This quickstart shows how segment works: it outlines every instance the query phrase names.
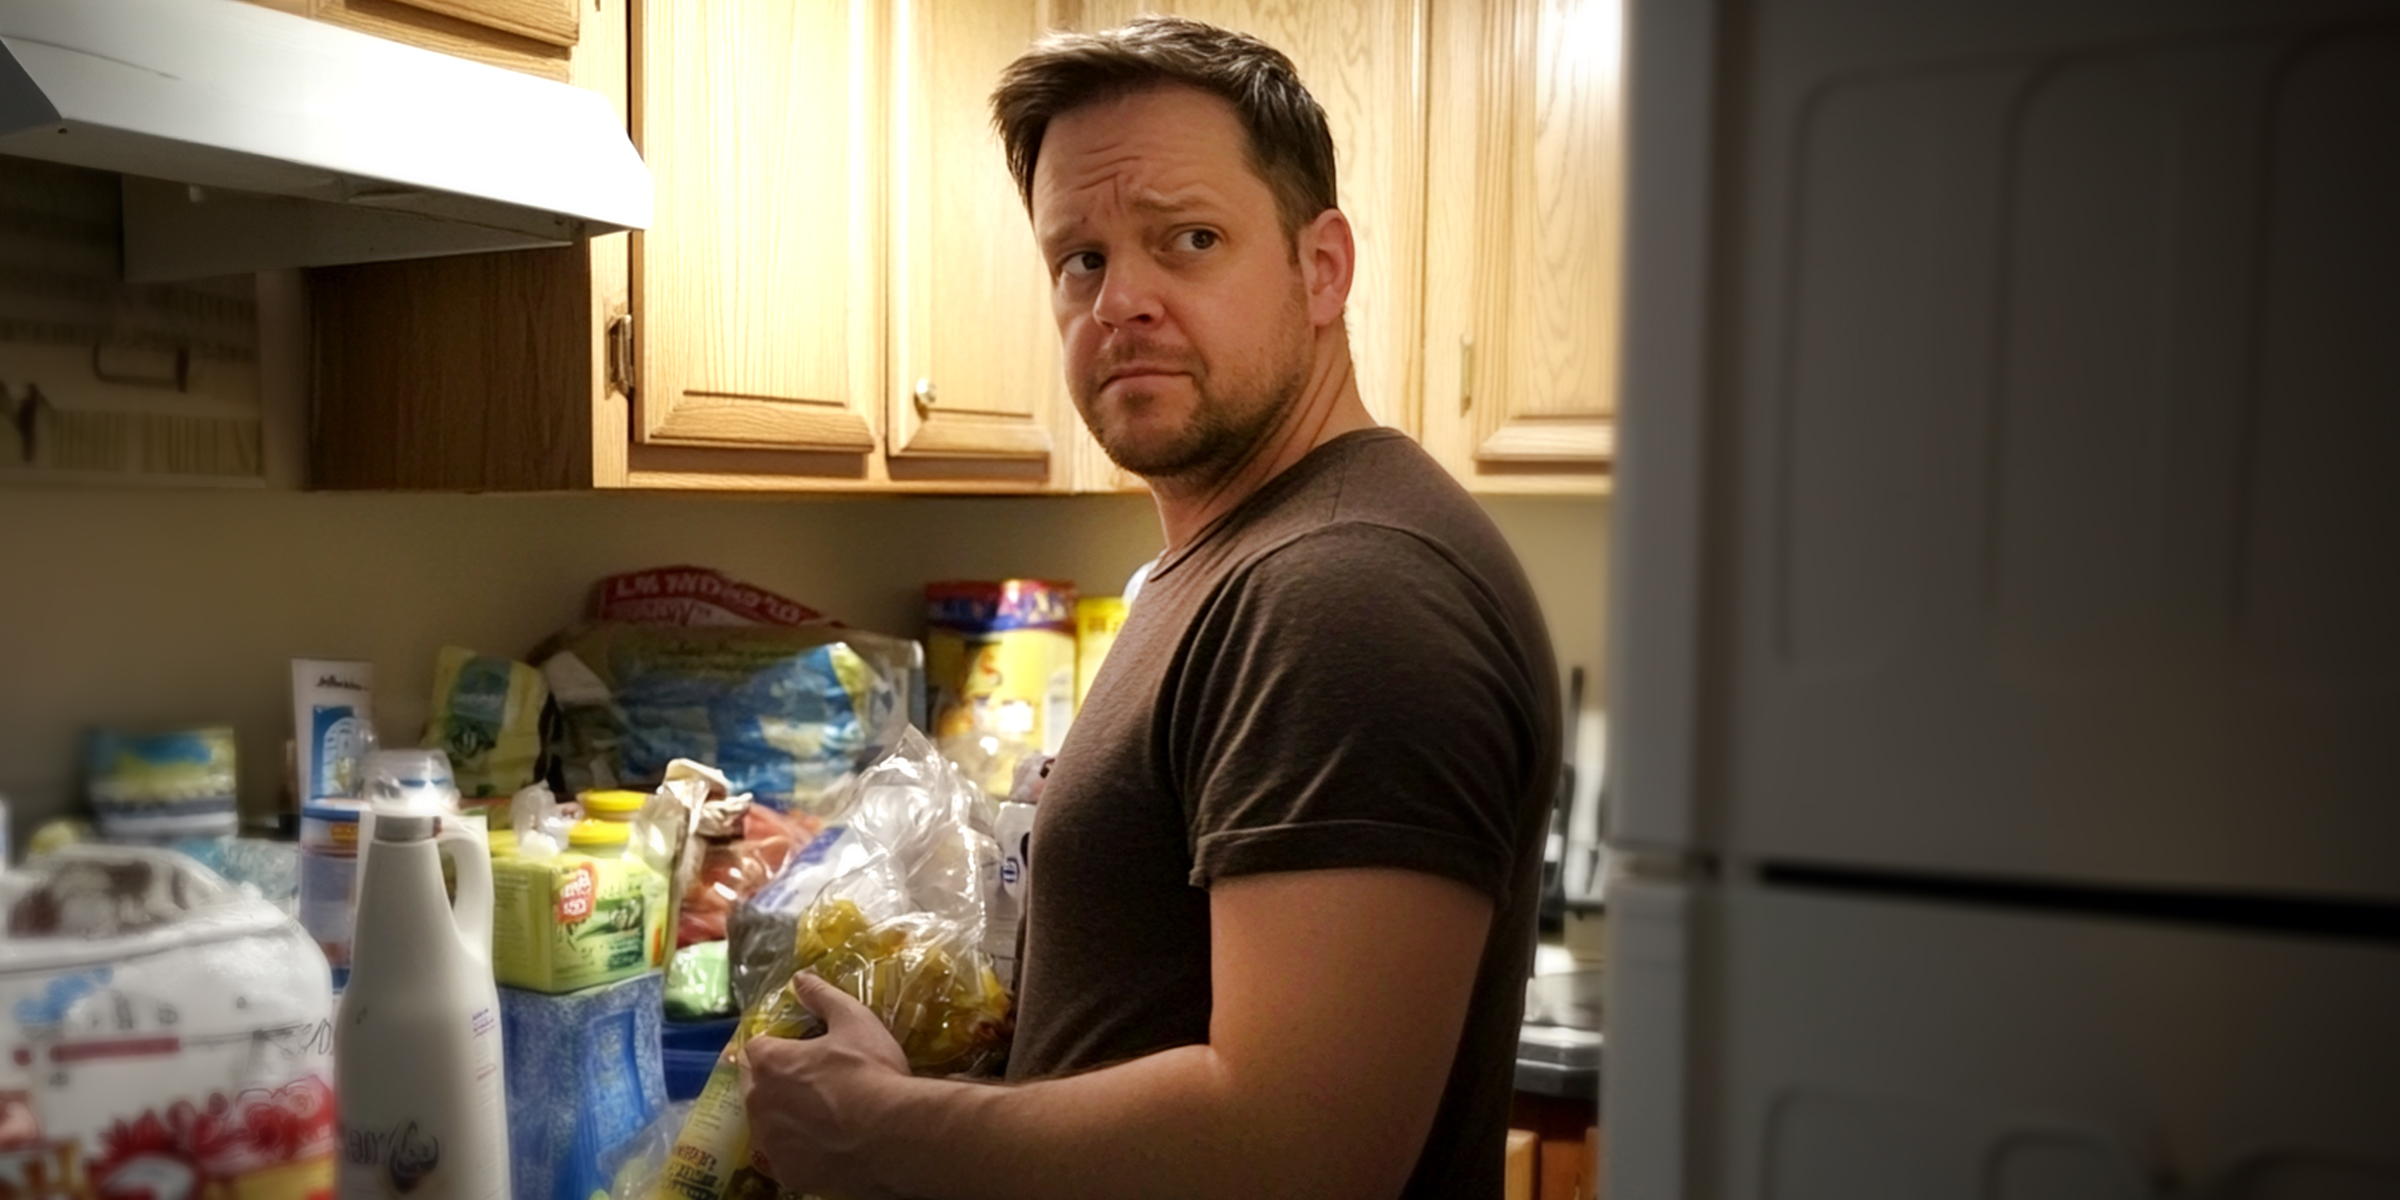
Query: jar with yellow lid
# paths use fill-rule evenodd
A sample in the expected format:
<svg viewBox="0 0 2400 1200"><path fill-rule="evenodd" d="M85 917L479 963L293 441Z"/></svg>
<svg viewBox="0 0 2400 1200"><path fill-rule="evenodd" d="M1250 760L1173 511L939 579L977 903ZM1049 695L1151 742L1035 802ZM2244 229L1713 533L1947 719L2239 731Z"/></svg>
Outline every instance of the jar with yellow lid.
<svg viewBox="0 0 2400 1200"><path fill-rule="evenodd" d="M575 822L569 831L568 845L570 851L597 857L619 858L624 856L630 842L631 828L630 819L588 816Z"/></svg>
<svg viewBox="0 0 2400 1200"><path fill-rule="evenodd" d="M659 968L665 960L668 880L638 855L627 853L632 831L631 821L588 816L570 826L567 851L543 860L496 852L493 861L495 904L492 963L496 980L505 985L549 993L571 992Z"/></svg>
<svg viewBox="0 0 2400 1200"><path fill-rule="evenodd" d="M587 818L620 823L631 823L650 798L650 793L628 790L612 789L588 791L580 794L579 799Z"/></svg>

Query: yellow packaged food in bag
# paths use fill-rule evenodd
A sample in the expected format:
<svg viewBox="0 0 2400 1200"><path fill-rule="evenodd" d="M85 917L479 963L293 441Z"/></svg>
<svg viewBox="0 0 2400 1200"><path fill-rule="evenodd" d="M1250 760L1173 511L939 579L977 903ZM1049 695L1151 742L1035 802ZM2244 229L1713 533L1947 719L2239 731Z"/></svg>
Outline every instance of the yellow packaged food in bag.
<svg viewBox="0 0 2400 1200"><path fill-rule="evenodd" d="M871 1010L899 1042L912 1071L929 1076L989 1071L1005 1056L1011 1029L1011 998L981 948L985 901L998 849L973 819L977 805L988 803L973 783L912 728L893 755L862 776L851 827L877 849L862 866L830 881L800 915L794 941L796 966L833 984ZM750 1167L750 1142L738 1064L718 1064L680 1133L660 1184L660 1195L677 1200L768 1200L780 1190ZM788 980L746 1010L734 1037L737 1045L757 1036L811 1037L824 1028Z"/></svg>

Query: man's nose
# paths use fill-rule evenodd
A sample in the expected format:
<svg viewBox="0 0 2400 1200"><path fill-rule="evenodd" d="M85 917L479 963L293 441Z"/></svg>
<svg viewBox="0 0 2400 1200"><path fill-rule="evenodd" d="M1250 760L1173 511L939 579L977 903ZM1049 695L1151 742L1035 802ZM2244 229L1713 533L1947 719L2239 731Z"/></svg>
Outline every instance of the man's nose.
<svg viewBox="0 0 2400 1200"><path fill-rule="evenodd" d="M1145 327L1157 324L1163 316L1156 271L1133 255L1123 259L1108 262L1094 305L1095 318L1108 328Z"/></svg>

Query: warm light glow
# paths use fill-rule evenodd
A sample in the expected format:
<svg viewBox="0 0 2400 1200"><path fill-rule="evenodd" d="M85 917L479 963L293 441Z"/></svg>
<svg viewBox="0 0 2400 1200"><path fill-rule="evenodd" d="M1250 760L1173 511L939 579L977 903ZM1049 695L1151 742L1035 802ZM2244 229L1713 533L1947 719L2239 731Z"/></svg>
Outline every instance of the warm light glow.
<svg viewBox="0 0 2400 1200"><path fill-rule="evenodd" d="M1623 0L1564 0L1557 13L1558 32L1580 76L1586 73L1601 87L1612 90L1618 87L1622 66L1624 23Z"/></svg>

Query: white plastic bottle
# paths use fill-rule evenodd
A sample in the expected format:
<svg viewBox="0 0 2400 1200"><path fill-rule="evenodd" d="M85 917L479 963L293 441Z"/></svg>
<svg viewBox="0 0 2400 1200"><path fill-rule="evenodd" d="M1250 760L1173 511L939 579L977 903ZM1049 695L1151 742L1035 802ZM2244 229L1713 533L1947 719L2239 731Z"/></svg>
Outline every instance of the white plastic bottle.
<svg viewBox="0 0 2400 1200"><path fill-rule="evenodd" d="M340 1000L335 1029L336 1092L342 1136L338 1178L340 1200L510 1200L510 1176L499 1006L490 965L492 894L489 858L481 835L404 795L372 799L372 835L364 846L350 980ZM439 855L444 845L452 847L458 891L455 906L446 896Z"/></svg>

